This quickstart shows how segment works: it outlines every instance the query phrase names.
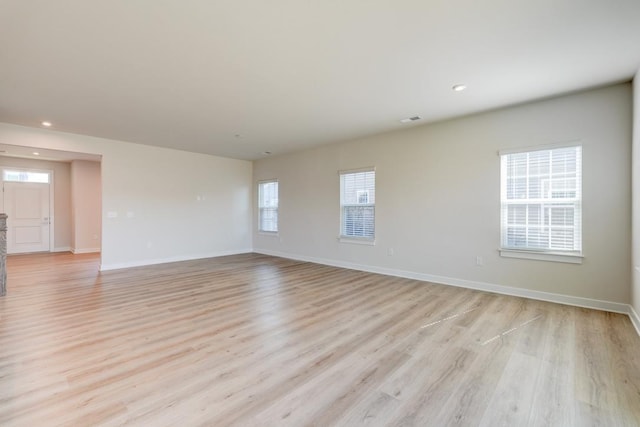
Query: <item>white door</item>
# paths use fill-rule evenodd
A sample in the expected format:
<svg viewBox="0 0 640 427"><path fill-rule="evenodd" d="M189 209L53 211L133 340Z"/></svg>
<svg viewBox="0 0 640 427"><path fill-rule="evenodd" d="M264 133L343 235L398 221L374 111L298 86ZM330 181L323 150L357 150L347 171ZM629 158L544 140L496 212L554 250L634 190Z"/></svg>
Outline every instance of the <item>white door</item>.
<svg viewBox="0 0 640 427"><path fill-rule="evenodd" d="M49 184L45 183L4 182L4 205L5 211L8 216L7 223L7 250L8 254L35 252L50 251L50 217Z"/></svg>

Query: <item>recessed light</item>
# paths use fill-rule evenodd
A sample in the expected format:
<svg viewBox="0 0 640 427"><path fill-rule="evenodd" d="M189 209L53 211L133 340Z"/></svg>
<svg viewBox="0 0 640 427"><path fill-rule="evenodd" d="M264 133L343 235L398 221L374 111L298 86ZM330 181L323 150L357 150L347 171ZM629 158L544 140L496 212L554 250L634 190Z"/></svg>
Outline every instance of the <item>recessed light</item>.
<svg viewBox="0 0 640 427"><path fill-rule="evenodd" d="M453 90L457 92L459 92L463 91L467 89L467 86L463 84L457 84L453 86L452 89Z"/></svg>
<svg viewBox="0 0 640 427"><path fill-rule="evenodd" d="M421 120L423 118L419 116L414 116L412 117L411 117L403 119L400 120L401 123L408 123Z"/></svg>
<svg viewBox="0 0 640 427"><path fill-rule="evenodd" d="M40 153L38 152L33 152L32 154L36 156L40 155Z"/></svg>
<svg viewBox="0 0 640 427"><path fill-rule="evenodd" d="M53 126L52 125L52 123L48 121L43 121L41 122L42 126L49 127Z"/></svg>

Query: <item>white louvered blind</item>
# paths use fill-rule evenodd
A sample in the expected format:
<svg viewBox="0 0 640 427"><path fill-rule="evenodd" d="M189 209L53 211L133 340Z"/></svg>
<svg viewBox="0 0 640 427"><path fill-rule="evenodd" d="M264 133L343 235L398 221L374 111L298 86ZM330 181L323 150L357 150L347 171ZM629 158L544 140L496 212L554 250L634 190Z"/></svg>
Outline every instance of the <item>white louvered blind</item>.
<svg viewBox="0 0 640 427"><path fill-rule="evenodd" d="M375 170L361 170L353 172L346 171L340 173L340 182L341 222L341 237L374 239L375 235Z"/></svg>
<svg viewBox="0 0 640 427"><path fill-rule="evenodd" d="M581 226L582 188L582 150L580 146L574 146L506 154L501 155L501 245L503 249L510 249L573 254L581 254L582 250Z"/></svg>
<svg viewBox="0 0 640 427"><path fill-rule="evenodd" d="M259 223L259 231L264 232L278 232L278 183L277 179L272 181L263 181L258 184Z"/></svg>

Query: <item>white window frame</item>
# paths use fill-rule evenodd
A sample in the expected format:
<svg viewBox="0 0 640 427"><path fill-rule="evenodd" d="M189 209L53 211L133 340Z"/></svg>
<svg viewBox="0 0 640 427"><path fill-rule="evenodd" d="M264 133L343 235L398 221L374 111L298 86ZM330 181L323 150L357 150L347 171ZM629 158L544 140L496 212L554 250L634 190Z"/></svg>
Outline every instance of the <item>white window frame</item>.
<svg viewBox="0 0 640 427"><path fill-rule="evenodd" d="M372 172L374 173L374 192L376 186L375 167L368 167L364 168L344 170L338 171L340 186L340 213L339 234L338 241L344 243L371 245L375 245L376 232L375 217L375 203L369 203L370 199L370 195L368 189L363 189L357 190L357 196L360 201L361 196L366 196L367 203L348 204L344 203L343 196L344 196L343 177L347 175L354 174ZM373 236L357 236L344 234L345 226L344 208L348 206L358 206L373 207Z"/></svg>
<svg viewBox="0 0 640 427"><path fill-rule="evenodd" d="M581 144L576 142L560 144L555 144L512 150L503 150L499 152L501 165L500 192L501 207L500 226L501 231L499 252L502 257L528 259L579 264L583 262L582 241L582 182L583 148ZM518 154L574 147L579 149L576 163L578 184L576 188L576 197L563 199L567 204L572 203L574 207L574 238L575 244L573 250L544 249L521 247L511 247L506 245L506 236L508 225L507 211L506 206L510 203L524 204L528 200L532 200L532 204L544 203L546 199L557 201L557 199L548 198L542 199L527 199L507 200L507 175L506 164L506 155ZM526 173L527 181L531 174Z"/></svg>
<svg viewBox="0 0 640 427"><path fill-rule="evenodd" d="M276 179L270 179L268 180L264 180L258 181L257 189L258 203L258 231L260 234L277 236L279 232L279 181ZM262 221L263 209L274 209L274 206L262 206L262 196L263 186L266 184L270 184L274 182L277 186L275 211L276 213L275 230L266 230L262 229L263 219Z"/></svg>

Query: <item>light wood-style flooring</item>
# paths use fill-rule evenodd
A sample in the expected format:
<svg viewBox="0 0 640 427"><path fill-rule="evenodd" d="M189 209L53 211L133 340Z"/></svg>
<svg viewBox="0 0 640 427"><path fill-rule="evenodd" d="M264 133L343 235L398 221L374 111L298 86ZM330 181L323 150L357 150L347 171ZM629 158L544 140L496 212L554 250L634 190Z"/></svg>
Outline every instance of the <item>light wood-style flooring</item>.
<svg viewBox="0 0 640 427"><path fill-rule="evenodd" d="M252 254L98 273L99 258L94 255L49 254L8 257L8 295L0 300L0 426L346 426L640 426L640 341L627 316Z"/></svg>

